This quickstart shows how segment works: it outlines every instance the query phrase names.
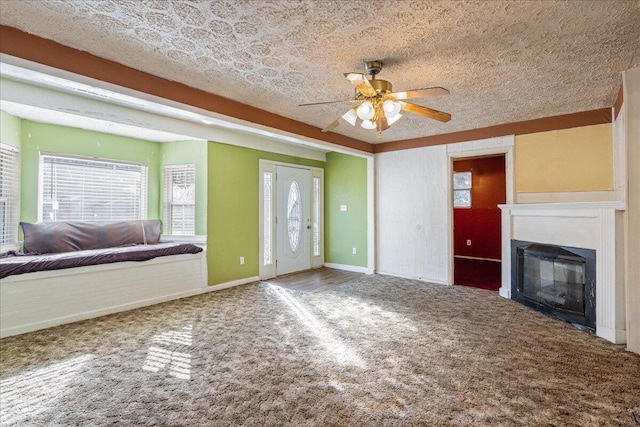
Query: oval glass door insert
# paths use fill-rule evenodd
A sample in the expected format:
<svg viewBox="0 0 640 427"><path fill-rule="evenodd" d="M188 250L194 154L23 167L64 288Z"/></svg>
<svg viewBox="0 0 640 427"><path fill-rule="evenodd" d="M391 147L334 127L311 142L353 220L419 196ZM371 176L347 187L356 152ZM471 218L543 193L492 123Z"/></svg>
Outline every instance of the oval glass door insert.
<svg viewBox="0 0 640 427"><path fill-rule="evenodd" d="M299 246L301 233L300 233L302 225L300 197L300 191L298 183L294 180L290 185L287 208L287 220L288 234L290 247L292 252L296 252Z"/></svg>

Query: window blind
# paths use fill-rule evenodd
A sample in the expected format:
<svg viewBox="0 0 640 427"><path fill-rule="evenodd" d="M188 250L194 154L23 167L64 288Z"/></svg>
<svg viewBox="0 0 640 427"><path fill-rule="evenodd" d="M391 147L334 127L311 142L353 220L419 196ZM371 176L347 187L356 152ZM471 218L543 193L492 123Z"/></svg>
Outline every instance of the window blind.
<svg viewBox="0 0 640 427"><path fill-rule="evenodd" d="M182 164L180 165L167 165L164 167L163 214L164 234L177 235L195 235L195 164Z"/></svg>
<svg viewBox="0 0 640 427"><path fill-rule="evenodd" d="M44 154L40 155L40 188L39 219L44 222L53 221L109 221L145 219L147 208L147 166L143 165L109 160L81 158Z"/></svg>
<svg viewBox="0 0 640 427"><path fill-rule="evenodd" d="M19 206L20 194L19 163L19 151L15 148L4 144L0 144L0 247L6 247L12 245L17 246L18 240Z"/></svg>

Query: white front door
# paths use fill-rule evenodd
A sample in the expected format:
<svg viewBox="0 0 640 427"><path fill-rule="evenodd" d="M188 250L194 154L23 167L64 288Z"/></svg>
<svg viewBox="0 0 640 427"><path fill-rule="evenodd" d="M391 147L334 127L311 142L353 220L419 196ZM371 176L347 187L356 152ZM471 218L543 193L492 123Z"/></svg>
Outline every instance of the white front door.
<svg viewBox="0 0 640 427"><path fill-rule="evenodd" d="M311 209L311 170L277 165L276 236L277 249L276 254L276 275L282 275L311 268L310 243L312 210Z"/></svg>

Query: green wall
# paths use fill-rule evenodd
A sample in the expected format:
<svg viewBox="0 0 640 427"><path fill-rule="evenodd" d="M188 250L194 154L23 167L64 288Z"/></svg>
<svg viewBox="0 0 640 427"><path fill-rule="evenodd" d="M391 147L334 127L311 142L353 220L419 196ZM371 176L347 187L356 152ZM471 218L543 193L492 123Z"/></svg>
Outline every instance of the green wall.
<svg viewBox="0 0 640 427"><path fill-rule="evenodd" d="M11 145L20 148L21 144L21 119L17 117L13 116L9 114L3 110L0 110L0 142Z"/></svg>
<svg viewBox="0 0 640 427"><path fill-rule="evenodd" d="M22 120L21 171L21 221L37 222L37 211L39 152L59 153L119 160L148 164L148 219L160 219L160 194L161 178L160 149L158 143L74 128L38 123L27 120Z"/></svg>
<svg viewBox="0 0 640 427"><path fill-rule="evenodd" d="M209 180L208 184L207 247L208 279L210 286L231 281L259 275L259 160L263 159L323 168L324 162L305 159L245 148L210 141L208 149L208 168ZM239 265L239 257L245 257L245 265Z"/></svg>
<svg viewBox="0 0 640 427"><path fill-rule="evenodd" d="M207 180L208 182L207 147L208 143L205 141L180 141L160 144L160 154L162 166L166 165L185 164L194 164L196 177L196 190L195 234L204 236L207 232ZM159 212L162 212L162 206L159 206Z"/></svg>
<svg viewBox="0 0 640 427"><path fill-rule="evenodd" d="M367 267L367 159L339 153L327 153L324 178L325 190L325 262L355 266ZM340 211L340 205L347 205L347 211ZM356 254L351 253L353 248L358 249Z"/></svg>
<svg viewBox="0 0 640 427"><path fill-rule="evenodd" d="M158 143L79 129L38 123L16 118L2 111L2 141L21 146L21 221L37 222L38 167L40 151L129 161L148 164L148 218L161 218L161 195L162 165L167 164L196 163L196 234L207 234L207 258L210 286L259 275L259 160L262 159L325 169L325 262L367 267L367 159L336 153L327 153L327 162L312 160L213 142L185 141L170 143ZM339 204L348 204L348 212L339 212ZM239 257L245 257L245 264L240 266ZM352 247L359 249L356 255L351 254Z"/></svg>

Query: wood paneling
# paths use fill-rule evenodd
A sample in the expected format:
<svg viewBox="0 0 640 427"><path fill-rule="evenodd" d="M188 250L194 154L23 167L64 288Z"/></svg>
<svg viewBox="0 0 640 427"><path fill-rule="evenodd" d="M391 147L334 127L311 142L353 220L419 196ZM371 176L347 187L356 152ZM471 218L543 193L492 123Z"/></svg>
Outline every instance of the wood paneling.
<svg viewBox="0 0 640 427"><path fill-rule="evenodd" d="M377 156L376 191L377 222L378 272L420 279L438 283L448 284L451 255L448 251L450 230L449 213L450 189L449 164L445 145L406 151L396 151Z"/></svg>
<svg viewBox="0 0 640 427"><path fill-rule="evenodd" d="M454 254L482 258L501 259L501 213L497 205L506 203L506 187L505 160L504 156L458 160L454 161L453 167L454 172L472 171L471 208L454 208ZM471 240L471 245L467 245L467 240Z"/></svg>

